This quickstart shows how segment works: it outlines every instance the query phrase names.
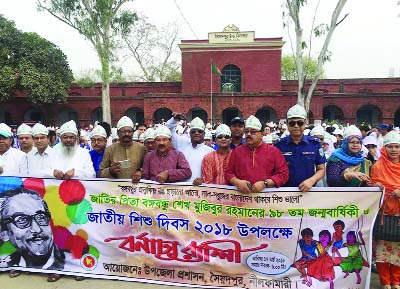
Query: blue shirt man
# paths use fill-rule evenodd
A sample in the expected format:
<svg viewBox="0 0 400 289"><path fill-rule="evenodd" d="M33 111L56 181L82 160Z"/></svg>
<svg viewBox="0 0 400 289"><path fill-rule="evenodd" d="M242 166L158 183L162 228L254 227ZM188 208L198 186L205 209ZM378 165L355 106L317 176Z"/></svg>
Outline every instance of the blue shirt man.
<svg viewBox="0 0 400 289"><path fill-rule="evenodd" d="M107 135L105 130L101 125L97 125L92 131L91 139L91 143L93 148L94 149L89 152L93 165L93 167L96 173L96 177L99 177L99 173L100 165L103 159L104 154L107 142Z"/></svg>
<svg viewBox="0 0 400 289"><path fill-rule="evenodd" d="M285 186L292 187L298 187L303 192L309 191L318 181L324 177L325 173L325 167L326 159L319 140L310 136L306 136L303 134L306 122L305 122L307 114L303 107L298 104L289 109L287 116L287 122L290 135L280 140L276 143L276 147L281 151L285 158L289 169L289 180Z"/></svg>

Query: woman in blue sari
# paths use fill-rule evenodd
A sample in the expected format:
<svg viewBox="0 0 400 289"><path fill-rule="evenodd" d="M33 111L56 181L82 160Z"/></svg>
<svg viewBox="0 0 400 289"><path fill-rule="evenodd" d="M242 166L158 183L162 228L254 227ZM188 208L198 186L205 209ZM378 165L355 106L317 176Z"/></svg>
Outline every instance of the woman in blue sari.
<svg viewBox="0 0 400 289"><path fill-rule="evenodd" d="M344 133L344 138L340 147L336 149L328 160L327 163L326 173L328 185L332 187L348 187L365 186L370 185L371 181L369 174L370 173L371 162L362 156L362 138L360 130L354 125L347 128Z"/></svg>

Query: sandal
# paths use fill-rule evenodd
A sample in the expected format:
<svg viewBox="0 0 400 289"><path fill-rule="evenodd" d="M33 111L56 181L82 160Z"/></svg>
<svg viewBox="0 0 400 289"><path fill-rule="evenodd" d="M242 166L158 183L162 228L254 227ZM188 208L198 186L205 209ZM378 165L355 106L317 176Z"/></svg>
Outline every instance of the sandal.
<svg viewBox="0 0 400 289"><path fill-rule="evenodd" d="M15 270L10 270L9 272L9 276L10 278L14 278L20 275L21 275L21 271Z"/></svg>
<svg viewBox="0 0 400 289"><path fill-rule="evenodd" d="M47 280L47 282L55 282L62 278L62 275L60 275L56 273L51 273L53 274L49 274Z"/></svg>

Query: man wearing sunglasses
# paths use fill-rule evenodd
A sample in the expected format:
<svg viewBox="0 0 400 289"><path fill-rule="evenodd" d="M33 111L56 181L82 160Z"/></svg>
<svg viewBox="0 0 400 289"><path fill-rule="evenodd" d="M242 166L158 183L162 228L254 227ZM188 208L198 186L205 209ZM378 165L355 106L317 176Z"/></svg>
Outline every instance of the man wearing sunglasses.
<svg viewBox="0 0 400 289"><path fill-rule="evenodd" d="M230 158L225 176L226 180L231 184L237 187L238 190L243 193L259 192L266 188L279 187L287 183L289 171L284 158L279 150L273 146L262 142L262 125L258 118L251 116L245 121L245 128L246 144L240 146L233 150Z"/></svg>
<svg viewBox="0 0 400 289"><path fill-rule="evenodd" d="M16 250L9 258L11 261L9 266L15 265L23 267L35 268L53 270L63 270L65 255L55 245L52 232L50 225L50 213L46 203L37 192L22 188L15 189L3 192L0 198L2 204L0 208L0 215L2 236L9 240Z"/></svg>
<svg viewBox="0 0 400 289"><path fill-rule="evenodd" d="M201 119L197 117L193 119L190 123L190 133L188 138L187 134L181 135L176 134L176 126L180 120L179 118L180 114L173 114L173 117L167 121L166 126L171 130L172 138L172 143L175 149L183 153L190 166L192 173L191 177L185 181L195 184L193 185L199 185L202 183L201 166L204 156L213 150L212 148L204 144L205 128L205 124Z"/></svg>
<svg viewBox="0 0 400 289"><path fill-rule="evenodd" d="M285 158L289 169L289 180L285 186L292 187L297 187L303 192L309 191L316 183L324 177L325 173L325 167L326 159L321 145L319 139L309 136L305 136L304 133L306 122L307 114L303 106L297 104L288 110L287 117L287 124L290 135L281 139L276 143L276 147L281 151Z"/></svg>

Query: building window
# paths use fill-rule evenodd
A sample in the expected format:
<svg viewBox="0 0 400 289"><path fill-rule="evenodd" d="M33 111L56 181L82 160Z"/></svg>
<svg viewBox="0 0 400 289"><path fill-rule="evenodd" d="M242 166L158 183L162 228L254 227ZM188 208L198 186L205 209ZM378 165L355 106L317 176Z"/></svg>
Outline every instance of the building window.
<svg viewBox="0 0 400 289"><path fill-rule="evenodd" d="M221 73L221 84L220 91L224 93L241 92L241 73L240 69L236 66L232 64L229 64L222 69Z"/></svg>

